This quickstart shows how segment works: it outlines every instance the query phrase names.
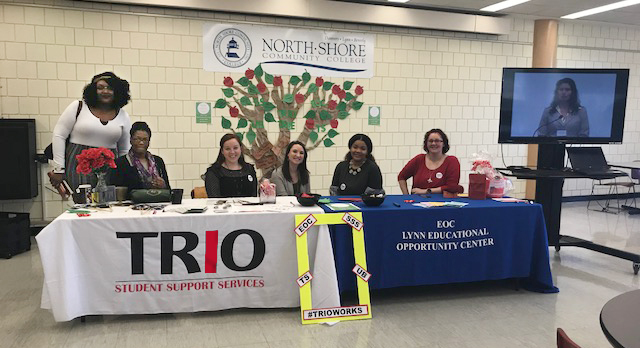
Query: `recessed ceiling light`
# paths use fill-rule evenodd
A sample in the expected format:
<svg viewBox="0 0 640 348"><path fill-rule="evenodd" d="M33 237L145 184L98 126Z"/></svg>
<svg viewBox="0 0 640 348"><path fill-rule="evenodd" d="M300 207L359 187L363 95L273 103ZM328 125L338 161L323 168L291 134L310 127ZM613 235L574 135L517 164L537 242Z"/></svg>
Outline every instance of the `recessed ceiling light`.
<svg viewBox="0 0 640 348"><path fill-rule="evenodd" d="M404 3L408 2L410 0L388 0L388 2Z"/></svg>
<svg viewBox="0 0 640 348"><path fill-rule="evenodd" d="M569 19L575 19L595 14L613 10L629 6L640 4L640 0L624 0L626 1L621 1L614 3L578 12L563 16L560 18Z"/></svg>
<svg viewBox="0 0 640 348"><path fill-rule="evenodd" d="M530 1L531 0L506 0L480 9L481 11L494 12L495 12L514 6Z"/></svg>

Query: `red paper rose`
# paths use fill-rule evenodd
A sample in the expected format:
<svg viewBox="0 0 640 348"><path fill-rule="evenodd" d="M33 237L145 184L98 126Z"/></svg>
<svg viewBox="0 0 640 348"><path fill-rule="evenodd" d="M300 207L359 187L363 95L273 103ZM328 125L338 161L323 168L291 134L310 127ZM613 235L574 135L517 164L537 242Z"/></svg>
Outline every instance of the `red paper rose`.
<svg viewBox="0 0 640 348"><path fill-rule="evenodd" d="M341 99L345 99L346 97L346 91L342 90L338 93L338 97Z"/></svg>
<svg viewBox="0 0 640 348"><path fill-rule="evenodd" d="M249 79L253 79L254 77L254 71L251 69L247 69L245 72L245 76Z"/></svg>
<svg viewBox="0 0 640 348"><path fill-rule="evenodd" d="M341 90L340 86L336 84L337 85L333 85L332 89L332 93L335 95L338 95L339 94Z"/></svg>
<svg viewBox="0 0 640 348"><path fill-rule="evenodd" d="M265 93L267 90L267 88L265 84L261 82L257 84L257 88L260 93Z"/></svg>
<svg viewBox="0 0 640 348"><path fill-rule="evenodd" d="M273 85L276 86L281 86L283 82L282 77L280 76L275 76L273 79Z"/></svg>
<svg viewBox="0 0 640 348"><path fill-rule="evenodd" d="M358 85L355 89L355 93L356 95L360 95L364 93L363 87Z"/></svg>
<svg viewBox="0 0 640 348"><path fill-rule="evenodd" d="M233 79L230 77L225 77L223 83L226 87L232 87L234 83Z"/></svg>
<svg viewBox="0 0 640 348"><path fill-rule="evenodd" d="M109 167L116 168L114 160L115 156L112 151L103 147L98 148L91 148L83 150L80 154L76 156L77 161L76 172L86 175L97 172L105 172Z"/></svg>
<svg viewBox="0 0 640 348"><path fill-rule="evenodd" d="M322 77L317 77L315 83L317 87L321 87L323 85L324 81Z"/></svg>
<svg viewBox="0 0 640 348"><path fill-rule="evenodd" d="M229 112L231 117L238 117L239 113L239 111L236 106L232 106L234 107L230 107Z"/></svg>
<svg viewBox="0 0 640 348"><path fill-rule="evenodd" d="M338 123L339 123L337 119L332 119L330 122L331 127L335 129L336 128L338 127Z"/></svg>
<svg viewBox="0 0 640 348"><path fill-rule="evenodd" d="M305 96L303 94L299 93L298 92L295 96L295 99L296 103L300 104L304 103L305 99Z"/></svg>
<svg viewBox="0 0 640 348"><path fill-rule="evenodd" d="M330 110L335 110L338 104L335 100L330 100L327 105Z"/></svg>
<svg viewBox="0 0 640 348"><path fill-rule="evenodd" d="M313 129L315 124L315 121L312 119L307 119L305 123L305 127L310 128L308 129Z"/></svg>

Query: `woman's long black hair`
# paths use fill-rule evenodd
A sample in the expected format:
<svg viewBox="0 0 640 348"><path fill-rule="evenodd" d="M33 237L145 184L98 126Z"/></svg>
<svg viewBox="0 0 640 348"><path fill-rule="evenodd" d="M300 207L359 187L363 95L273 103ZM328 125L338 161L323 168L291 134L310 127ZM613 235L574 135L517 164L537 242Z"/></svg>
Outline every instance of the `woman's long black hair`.
<svg viewBox="0 0 640 348"><path fill-rule="evenodd" d="M294 145L299 145L303 148L304 152L304 157L302 163L297 167L299 182L302 185L306 185L309 181L309 176L310 174L307 168L307 152L306 148L302 142L296 141L290 142L285 151L285 156L284 161L282 167L282 171L284 176L287 181L293 182L289 170L289 160L288 156L291 150Z"/></svg>
<svg viewBox="0 0 640 348"><path fill-rule="evenodd" d="M96 87L98 81L103 80L113 89L114 94L112 108L118 110L127 104L130 100L129 87L129 83L125 80L120 78L111 72L105 72L94 76L89 84L84 87L83 94L83 98L87 105L91 107L95 107L98 106L97 86Z"/></svg>

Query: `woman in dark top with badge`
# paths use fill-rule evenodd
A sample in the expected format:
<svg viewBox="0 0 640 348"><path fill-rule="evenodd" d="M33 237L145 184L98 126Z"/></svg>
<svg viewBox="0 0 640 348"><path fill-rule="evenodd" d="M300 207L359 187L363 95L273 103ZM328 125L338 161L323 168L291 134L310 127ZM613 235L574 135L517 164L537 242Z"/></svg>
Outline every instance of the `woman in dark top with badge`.
<svg viewBox="0 0 640 348"><path fill-rule="evenodd" d="M136 122L131 126L130 133L130 140L131 148L127 154L116 159L115 162L117 167L111 170L109 181L111 185L128 187L129 192L134 189L170 189L166 167L161 157L151 154L148 150L150 143L151 131L146 122Z"/></svg>
<svg viewBox="0 0 640 348"><path fill-rule="evenodd" d="M240 138L235 134L226 134L221 138L219 154L216 161L208 168L205 174L205 185L208 197L253 197L257 196L257 181L256 172L253 165L246 163L243 154L243 148Z"/></svg>
<svg viewBox="0 0 640 348"><path fill-rule="evenodd" d="M335 169L330 190L330 195L363 195L367 189L382 190L382 177L380 169L375 162L372 152L372 143L370 138L364 134L356 134L348 141L349 151L345 156L345 160L339 163Z"/></svg>

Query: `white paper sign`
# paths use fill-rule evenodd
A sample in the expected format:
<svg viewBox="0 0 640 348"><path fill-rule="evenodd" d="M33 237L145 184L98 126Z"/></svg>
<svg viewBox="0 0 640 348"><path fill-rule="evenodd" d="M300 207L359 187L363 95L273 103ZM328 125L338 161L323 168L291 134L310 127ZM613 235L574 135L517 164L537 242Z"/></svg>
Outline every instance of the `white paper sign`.
<svg viewBox="0 0 640 348"><path fill-rule="evenodd" d="M247 69L254 69L261 63L263 70L270 74L299 75L306 71L313 76L323 76L353 78L370 78L374 76L374 35L361 33L298 29L267 26L205 23L203 30L203 68L208 71L225 72L243 72Z"/></svg>

